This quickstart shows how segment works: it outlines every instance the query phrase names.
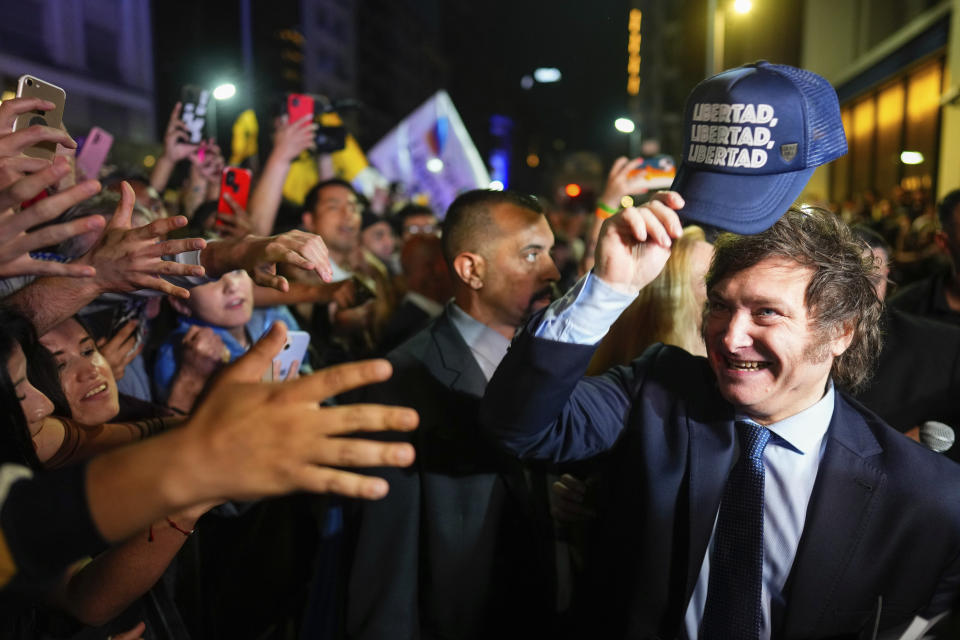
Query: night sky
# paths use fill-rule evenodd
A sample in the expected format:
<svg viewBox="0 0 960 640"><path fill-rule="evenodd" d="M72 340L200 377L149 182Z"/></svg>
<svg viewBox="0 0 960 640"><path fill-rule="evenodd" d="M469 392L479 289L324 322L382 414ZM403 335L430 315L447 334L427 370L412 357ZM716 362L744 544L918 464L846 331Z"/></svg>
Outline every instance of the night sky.
<svg viewBox="0 0 960 640"><path fill-rule="evenodd" d="M587 150L598 153L605 168L615 156L627 153L627 138L612 127L615 118L628 114L626 90L627 20L630 4L624 0L554 1L490 0L482 3L453 0L392 0L403 5L434 34L432 45L445 68L429 91L445 88L451 95L483 157L490 148L489 119L492 114L503 114L514 120L513 184L534 192L548 189L551 175L569 152ZM239 19L235 2L227 1L198 3L189 16L173 3L154 3L159 133L186 77L195 81L214 82L207 69L241 70ZM798 65L799 35L792 27L801 21L800 0L757 0L753 22L728 20L726 60L728 67L761 57ZM684 73L676 82L679 95L685 95L702 74L704 0L676 0L671 10L684 21L670 50L679 52ZM297 23L298 2L270 2L268 15L259 0L254 2L258 30L264 34L277 25ZM539 66L556 67L564 74L559 83L522 90L519 79ZM540 168L529 170L522 161L530 151L542 157ZM259 95L258 113L279 97ZM427 95L409 97L414 106Z"/></svg>

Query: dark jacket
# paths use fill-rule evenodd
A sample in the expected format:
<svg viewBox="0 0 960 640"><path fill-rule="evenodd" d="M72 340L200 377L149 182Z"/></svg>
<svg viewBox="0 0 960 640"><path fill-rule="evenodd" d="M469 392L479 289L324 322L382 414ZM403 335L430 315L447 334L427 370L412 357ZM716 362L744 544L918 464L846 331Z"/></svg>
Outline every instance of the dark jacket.
<svg viewBox="0 0 960 640"><path fill-rule="evenodd" d="M673 347L656 344L631 364L594 378L581 378L594 348L539 339L524 333L515 343L488 386L483 409L484 426L518 456L564 460L587 458L610 450L605 484L598 489L599 512L603 513L588 606L598 638L677 637L706 552L726 480L735 459L734 409L720 396L707 361ZM860 405L839 393L793 567L784 589L785 609L771 620L774 638L819 638L858 633L871 623L882 594L881 630L910 620L914 614L939 612L955 604L960 575L960 467L897 433Z"/></svg>
<svg viewBox="0 0 960 640"><path fill-rule="evenodd" d="M445 312L432 324L387 356L395 368L391 380L371 390L368 401L410 406L420 413L420 426L412 436L418 455L413 468L381 470L391 487L386 499L360 505L356 517L356 543L347 596L347 636L362 639L537 637L548 628L553 599L552 540L547 514L544 475L525 471L518 462L487 440L478 424L479 404L486 382L469 349Z"/></svg>

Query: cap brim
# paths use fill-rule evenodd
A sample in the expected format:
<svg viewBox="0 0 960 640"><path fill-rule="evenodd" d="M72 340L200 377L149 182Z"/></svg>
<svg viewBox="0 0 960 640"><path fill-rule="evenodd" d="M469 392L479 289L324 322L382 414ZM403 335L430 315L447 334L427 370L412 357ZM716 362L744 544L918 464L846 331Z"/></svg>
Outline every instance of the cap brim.
<svg viewBox="0 0 960 640"><path fill-rule="evenodd" d="M677 212L683 220L709 225L740 234L750 234L762 232L772 226L798 198L814 172L815 168L769 175L739 175L692 169L680 166L671 188L684 198L685 206Z"/></svg>

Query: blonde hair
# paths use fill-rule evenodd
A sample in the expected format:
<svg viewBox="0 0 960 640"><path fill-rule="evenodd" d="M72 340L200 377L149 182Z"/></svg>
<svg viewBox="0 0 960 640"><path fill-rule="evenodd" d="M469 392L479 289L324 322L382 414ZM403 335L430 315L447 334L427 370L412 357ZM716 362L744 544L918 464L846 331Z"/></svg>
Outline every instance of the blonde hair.
<svg viewBox="0 0 960 640"><path fill-rule="evenodd" d="M705 352L699 328L702 313L701 304L692 285L693 273L692 253L699 242L705 242L705 234L699 226L688 226L673 246L670 257L661 273L641 291L637 297L612 326L598 348L588 368L588 376L600 373L613 366L629 363L652 344L659 342L678 346L697 355Z"/></svg>

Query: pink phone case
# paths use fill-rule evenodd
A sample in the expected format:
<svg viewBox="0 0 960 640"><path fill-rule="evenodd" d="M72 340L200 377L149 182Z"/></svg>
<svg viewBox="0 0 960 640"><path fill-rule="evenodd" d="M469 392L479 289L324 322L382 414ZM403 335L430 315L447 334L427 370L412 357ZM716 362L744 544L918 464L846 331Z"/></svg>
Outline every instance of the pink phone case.
<svg viewBox="0 0 960 640"><path fill-rule="evenodd" d="M111 147L113 142L113 136L99 127L94 126L90 131L76 157L76 167L81 179L97 179Z"/></svg>

